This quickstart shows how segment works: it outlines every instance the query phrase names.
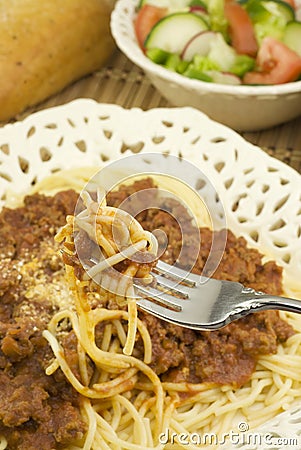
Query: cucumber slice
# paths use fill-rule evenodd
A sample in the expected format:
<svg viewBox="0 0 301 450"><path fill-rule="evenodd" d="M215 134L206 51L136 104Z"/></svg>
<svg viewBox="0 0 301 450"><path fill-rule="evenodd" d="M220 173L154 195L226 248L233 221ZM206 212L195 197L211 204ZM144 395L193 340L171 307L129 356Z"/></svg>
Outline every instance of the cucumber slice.
<svg viewBox="0 0 301 450"><path fill-rule="evenodd" d="M293 21L295 17L294 11L290 5L284 1L280 0L249 0L242 6L244 6L254 25L255 34L259 45L267 35L275 38L282 41L284 30L288 22Z"/></svg>
<svg viewBox="0 0 301 450"><path fill-rule="evenodd" d="M301 56L301 22L293 21L288 23L286 27L284 32L283 41L288 47L294 51L300 56Z"/></svg>
<svg viewBox="0 0 301 450"><path fill-rule="evenodd" d="M278 17L282 17L285 22L287 23L290 21L294 20L295 17L295 13L292 7L287 2L280 0L263 0L262 2L267 11L268 11L272 14Z"/></svg>
<svg viewBox="0 0 301 450"><path fill-rule="evenodd" d="M282 0L249 0L242 6L244 6L251 18L254 23L270 21L273 22L273 19L280 18L283 23L287 23L291 21L295 20L295 13L292 7L286 2Z"/></svg>
<svg viewBox="0 0 301 450"><path fill-rule="evenodd" d="M202 31L208 29L208 26L201 16L193 13L185 12L178 13L174 13L164 17L153 27L146 39L145 44L145 49L158 48L171 53L181 53L189 40L195 35Z"/></svg>

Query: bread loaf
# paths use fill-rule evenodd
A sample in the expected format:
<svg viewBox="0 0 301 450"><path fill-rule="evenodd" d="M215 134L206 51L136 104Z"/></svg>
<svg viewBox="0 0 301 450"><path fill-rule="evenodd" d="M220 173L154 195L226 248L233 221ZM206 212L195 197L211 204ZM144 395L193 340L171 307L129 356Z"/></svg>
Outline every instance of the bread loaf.
<svg viewBox="0 0 301 450"><path fill-rule="evenodd" d="M0 121L5 121L14 117L28 107L34 105L61 90L72 82L96 70L102 66L111 54L114 47L109 25L111 9L108 1L104 0L0 0Z"/></svg>

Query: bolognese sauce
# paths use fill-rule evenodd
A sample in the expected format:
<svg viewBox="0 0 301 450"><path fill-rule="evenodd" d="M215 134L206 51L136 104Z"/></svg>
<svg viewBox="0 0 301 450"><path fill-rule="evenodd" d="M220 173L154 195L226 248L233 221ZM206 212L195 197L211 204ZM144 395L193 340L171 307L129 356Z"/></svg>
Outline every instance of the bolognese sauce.
<svg viewBox="0 0 301 450"><path fill-rule="evenodd" d="M291 326L280 318L278 311L265 311L250 315L231 324L218 331L195 331L164 322L157 318L144 313L139 315L146 324L151 336L153 353L152 368L166 381L180 382L184 381L196 383L211 382L241 386L249 379L254 370L259 355L276 353L278 343L287 340L294 332ZM214 274L214 278L240 282L246 286L274 295L282 295L282 269L272 261L263 264L261 254L255 249L248 248L246 241L243 237L237 237L229 230L212 231L207 228L200 228L201 247L193 272L201 274L208 257L212 243L213 232L224 236L227 232L226 247L222 258ZM145 210L136 217L144 228L150 231L161 229L167 234L168 248L161 258L168 263L181 262L178 258L181 250L182 266L191 263L189 255L195 254L193 250L200 244L194 240L198 237L193 231L191 218L183 206L178 204L174 199L168 198L162 200L161 208ZM107 203L116 207L136 190L153 192L153 179L147 178L108 194ZM182 220L182 230L178 227L175 219L180 213ZM183 235L189 236L188 242L183 242ZM141 193L141 207L145 200Z"/></svg>
<svg viewBox="0 0 301 450"><path fill-rule="evenodd" d="M44 371L53 357L47 342L42 336L42 332L55 312L69 295L65 285L63 265L54 241L54 236L60 226L65 223L66 214L74 212L77 196L73 191L59 193L53 198L35 194L24 199L24 206L14 209L4 208L0 215L0 252L1 256L0 267L0 431L7 440L9 449L32 450L41 449L46 450L62 448L84 435L86 427L80 415L78 394L73 390L59 371L52 376L47 376Z"/></svg>

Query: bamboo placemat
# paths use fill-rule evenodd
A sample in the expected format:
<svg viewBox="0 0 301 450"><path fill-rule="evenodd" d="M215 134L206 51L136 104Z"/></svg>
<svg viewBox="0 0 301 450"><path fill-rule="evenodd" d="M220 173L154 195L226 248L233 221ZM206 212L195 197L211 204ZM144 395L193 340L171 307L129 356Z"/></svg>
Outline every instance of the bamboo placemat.
<svg viewBox="0 0 301 450"><path fill-rule="evenodd" d="M18 118L22 118L32 112L57 105L66 103L77 98L91 98L103 103L110 103L117 104L125 108L139 107L145 110L158 107L167 107L171 106L159 93L148 80L142 71L128 60L125 56L118 51L116 51L106 66L97 72L73 84L57 95L52 97L35 108L28 111ZM259 146L272 156L277 158L291 166L301 173L301 115L298 119L271 129L257 132L249 132L241 133L245 139Z"/></svg>

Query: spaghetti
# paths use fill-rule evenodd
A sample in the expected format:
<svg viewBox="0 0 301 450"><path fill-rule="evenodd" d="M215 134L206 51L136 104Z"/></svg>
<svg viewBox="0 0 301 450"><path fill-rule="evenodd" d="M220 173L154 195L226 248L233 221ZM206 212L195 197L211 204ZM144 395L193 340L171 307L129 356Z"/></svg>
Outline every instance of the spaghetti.
<svg viewBox="0 0 301 450"><path fill-rule="evenodd" d="M152 328L147 321L138 318L134 297L128 282L139 273L139 265L128 262L122 266L127 282L122 289L111 285L114 274L110 269L132 253L118 251L112 242L112 223L99 234L98 225L104 225L104 216L112 218L118 210L103 205L97 206L90 198L86 198L86 211L77 218L69 218L68 223L59 234L57 239L64 242L64 250L68 255L65 259L68 282L75 296L76 314L65 313L77 337L80 350L96 366L92 377L82 376L79 383L66 364L57 334L56 327L64 315L54 317L44 335L51 345L59 365L72 385L84 398L83 414L90 424L85 443L82 448L146 449L151 448L199 448L203 446L217 446L223 442L223 436L243 418L254 428L280 412L282 403L284 408L301 395L301 388L298 364L294 362L301 358L300 339L293 333L279 345L277 355L259 355L256 369L246 384L237 388L229 383L201 382L174 380L158 376L152 364ZM76 236L79 227L104 250L104 258L90 269L86 261L74 261ZM135 232L130 232L133 242L144 243L134 249L146 251L150 236L133 220ZM211 442L200 441L196 442L180 441L179 436L197 435L211 435ZM95 307L91 301L95 290L102 298L101 304ZM280 313L283 321L301 320L290 314ZM87 375L86 358L80 361L80 372ZM136 350L138 335L143 342L143 353ZM140 273L149 282L150 265ZM92 280L87 279L84 273L79 271L84 265ZM86 224L96 224L96 232ZM124 243L128 242L128 234L124 232ZM109 282L104 273L109 267ZM294 346L294 357L288 353ZM103 330L98 337L97 331L101 326ZM285 369L290 359L290 370ZM128 299L125 306L124 298Z"/></svg>

